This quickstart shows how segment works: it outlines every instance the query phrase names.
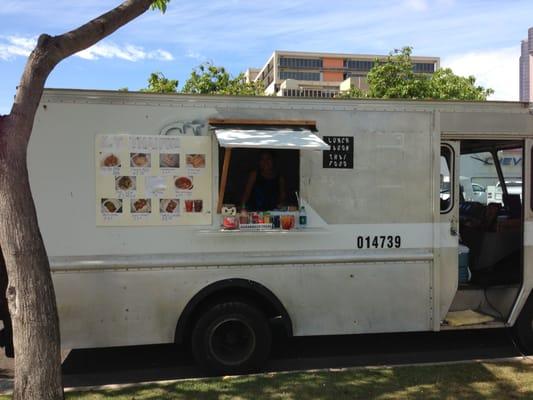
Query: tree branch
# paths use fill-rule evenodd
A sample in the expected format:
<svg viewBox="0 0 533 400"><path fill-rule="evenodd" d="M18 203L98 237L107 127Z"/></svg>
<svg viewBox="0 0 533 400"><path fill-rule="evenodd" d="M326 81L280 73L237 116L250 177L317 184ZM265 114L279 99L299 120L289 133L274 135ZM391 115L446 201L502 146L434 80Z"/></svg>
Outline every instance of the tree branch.
<svg viewBox="0 0 533 400"><path fill-rule="evenodd" d="M33 126L33 120L42 95L46 80L53 69L59 62L73 54L88 48L145 12L155 0L126 0L116 8L67 33L53 37L45 34L40 36L36 47L30 55L21 78L11 112L12 116L17 117L18 126L17 133L25 135L20 140L27 142Z"/></svg>
<svg viewBox="0 0 533 400"><path fill-rule="evenodd" d="M155 0L126 0L116 8L92 20L76 29L59 36L54 37L54 44L61 59L65 58L91 46L145 12Z"/></svg>

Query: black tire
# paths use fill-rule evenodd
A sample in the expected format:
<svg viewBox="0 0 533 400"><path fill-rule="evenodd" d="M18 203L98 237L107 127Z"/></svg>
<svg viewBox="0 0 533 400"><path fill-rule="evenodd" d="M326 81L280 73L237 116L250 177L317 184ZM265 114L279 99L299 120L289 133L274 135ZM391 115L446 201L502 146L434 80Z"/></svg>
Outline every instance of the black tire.
<svg viewBox="0 0 533 400"><path fill-rule="evenodd" d="M215 305L204 312L197 321L192 332L192 350L194 358L200 367L209 373L226 375L248 373L258 371L264 364L269 356L271 345L271 331L265 315L255 307L242 302L226 302Z"/></svg>
<svg viewBox="0 0 533 400"><path fill-rule="evenodd" d="M533 292L529 297L529 298L521 312L521 313L514 327L514 332L517 339L522 350L523 351L528 354L533 354Z"/></svg>

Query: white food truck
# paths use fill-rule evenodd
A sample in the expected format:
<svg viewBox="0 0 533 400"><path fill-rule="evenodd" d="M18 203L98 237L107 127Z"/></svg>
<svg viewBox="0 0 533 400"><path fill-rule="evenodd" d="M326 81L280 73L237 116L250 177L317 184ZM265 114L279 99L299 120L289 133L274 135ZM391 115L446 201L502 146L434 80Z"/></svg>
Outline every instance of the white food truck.
<svg viewBox="0 0 533 400"><path fill-rule="evenodd" d="M126 92L65 90L46 90L37 113L28 156L30 180L44 241L48 251L57 298L63 347L70 349L165 343L189 343L198 364L219 374L258 370L267 358L271 347L271 327L277 324L289 336L328 335L512 327L523 349L533 350L533 225L532 172L533 118L527 104L506 102L443 102L166 95ZM502 188L503 204L484 204L463 199L459 189L461 157L491 157ZM497 154L508 149L523 153L523 198L508 192ZM262 185L275 194L270 206L261 209L256 189ZM250 207L245 191L257 201ZM441 196L444 181L449 195ZM460 269L470 271L460 280Z"/></svg>

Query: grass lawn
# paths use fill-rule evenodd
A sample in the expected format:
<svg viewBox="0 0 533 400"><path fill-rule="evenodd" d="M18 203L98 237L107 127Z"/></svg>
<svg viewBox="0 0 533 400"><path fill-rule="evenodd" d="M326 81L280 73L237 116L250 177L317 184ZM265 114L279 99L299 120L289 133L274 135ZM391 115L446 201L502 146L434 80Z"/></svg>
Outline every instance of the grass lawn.
<svg viewBox="0 0 533 400"><path fill-rule="evenodd" d="M151 385L134 388L88 392L70 392L66 394L66 399L93 400L107 399L120 400L155 400L178 399L210 400L235 399L277 399L281 400L298 399L332 399L336 400L403 399L533 399L533 364L516 362L496 363L487 362L449 365L384 368L370 368L336 371L285 373L225 378L214 378L184 381L166 385Z"/></svg>

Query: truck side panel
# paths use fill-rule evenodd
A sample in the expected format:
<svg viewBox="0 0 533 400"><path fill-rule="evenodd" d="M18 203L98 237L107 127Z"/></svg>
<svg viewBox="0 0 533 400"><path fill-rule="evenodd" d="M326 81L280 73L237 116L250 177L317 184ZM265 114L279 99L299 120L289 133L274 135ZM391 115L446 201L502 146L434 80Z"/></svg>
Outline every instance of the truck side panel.
<svg viewBox="0 0 533 400"><path fill-rule="evenodd" d="M378 263L327 265L267 265L139 270L72 272L54 273L54 280L58 301L63 346L70 348L132 345L151 343L168 343L173 341L177 321L181 312L191 298L204 287L216 281L236 277L253 280L270 289L287 309L292 320L294 335L311 335L428 330L430 318L429 266L427 262L418 262L407 265L392 262Z"/></svg>
<svg viewBox="0 0 533 400"><path fill-rule="evenodd" d="M438 322L453 299L457 270L439 270L435 248L447 245L438 241L439 229L449 230L449 226L439 226L438 184L435 180L435 167L441 125L435 126L434 114L437 104L397 102L325 102L304 100L161 96L138 94L49 92L44 98L37 116L29 150L30 181L36 202L39 221L54 273L63 342L66 347L89 347L171 342L181 310L195 294L210 283L229 278L249 279L264 285L278 297L290 314L295 335L391 332L438 329ZM159 135L164 128L177 122L192 121L204 126L202 135L212 135L207 129L208 118L225 118L317 121L318 136L350 136L354 138L354 169L323 169L321 152L300 152L300 191L309 205L308 215L323 231L285 235L204 235L200 231L219 228L216 217L212 226L187 226L97 227L95 215L95 137L99 134ZM466 107L486 108L490 105L443 104L442 131L460 134L463 129L475 135L487 128L494 136L509 124L510 129L531 131L531 118L515 105L495 106L477 113L465 112ZM275 257L297 252L306 262L228 262L231 253L247 258ZM401 237L399 249L358 246L358 237L369 238L368 243L376 237ZM213 140L213 187L218 188L218 146ZM358 261L324 261L331 254L359 257ZM168 257L165 266L150 266L150 258ZM197 259L195 263L173 262L183 254ZM109 264L105 258L132 256L136 261L122 259ZM216 254L221 260L201 265L205 259ZM446 290L433 290L444 277ZM524 275L530 290L532 273ZM214 189L213 204L218 200Z"/></svg>

